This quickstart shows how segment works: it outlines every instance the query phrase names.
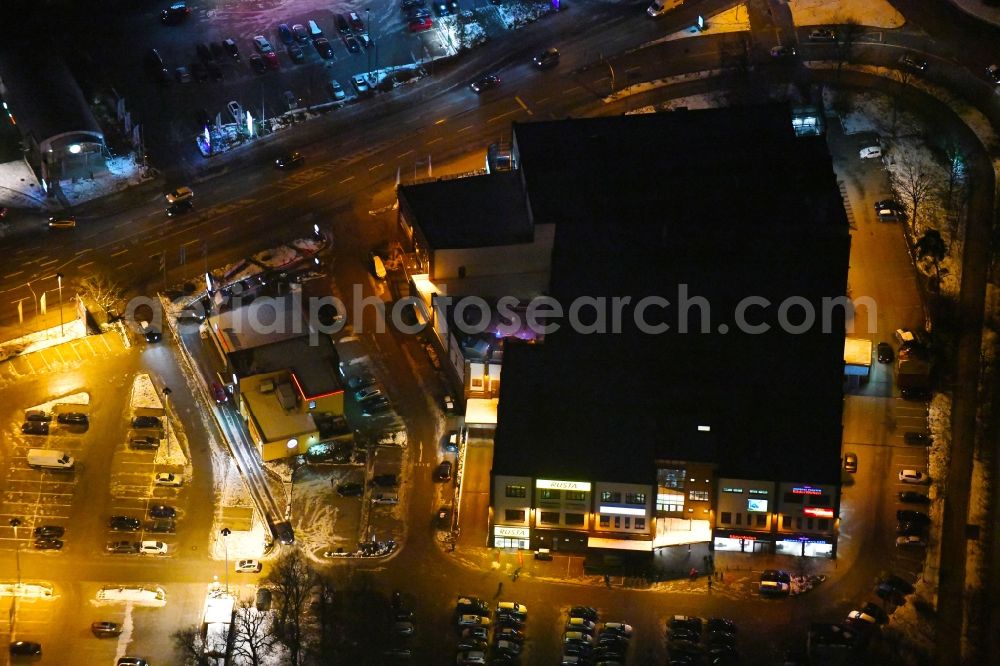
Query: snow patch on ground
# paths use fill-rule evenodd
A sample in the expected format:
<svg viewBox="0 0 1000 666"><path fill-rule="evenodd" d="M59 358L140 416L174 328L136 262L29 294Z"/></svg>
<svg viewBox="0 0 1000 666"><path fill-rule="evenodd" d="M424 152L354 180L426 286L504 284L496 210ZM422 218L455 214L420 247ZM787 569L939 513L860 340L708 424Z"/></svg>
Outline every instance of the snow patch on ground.
<svg viewBox="0 0 1000 666"><path fill-rule="evenodd" d="M52 413L56 405L86 405L90 404L90 394L86 392L79 392L53 399L47 402L25 408L25 411L32 410L37 410Z"/></svg>
<svg viewBox="0 0 1000 666"><path fill-rule="evenodd" d="M111 194L123 190L151 179L152 175L136 161L135 156L131 155L115 157L107 160L108 171L97 173L91 178L60 181L59 187L72 206Z"/></svg>
<svg viewBox="0 0 1000 666"><path fill-rule="evenodd" d="M14 356L26 354L56 346L72 340L87 336L86 323L81 319L74 319L61 326L57 326L32 333L0 343L0 362Z"/></svg>
<svg viewBox="0 0 1000 666"><path fill-rule="evenodd" d="M252 258L253 261L267 268L280 268L300 259L299 253L292 247L282 245L277 247L257 253Z"/></svg>
<svg viewBox="0 0 1000 666"><path fill-rule="evenodd" d="M686 38L751 30L746 6L741 4L713 15L705 16L705 29L700 31L696 27L691 26L680 31L671 33L662 38L646 43L645 46Z"/></svg>
<svg viewBox="0 0 1000 666"><path fill-rule="evenodd" d="M270 531L255 509L250 531L234 531L223 541L219 531L223 528L221 512L217 510L210 552L213 558L221 561L226 557L227 547L229 559L252 558L261 559L264 555L264 546ZM220 510L229 507L256 508L235 462L226 452L220 450L213 440L211 451L214 491L217 499L216 506Z"/></svg>
<svg viewBox="0 0 1000 666"><path fill-rule="evenodd" d="M134 379L131 394L130 407L134 410L140 408L163 409L163 404L154 385L148 374L143 373L137 375Z"/></svg>
<svg viewBox="0 0 1000 666"><path fill-rule="evenodd" d="M45 200L45 195L34 174L25 161L22 159L0 164L0 207L37 209L46 207L51 203Z"/></svg>
<svg viewBox="0 0 1000 666"><path fill-rule="evenodd" d="M514 1L496 6L497 13L504 27L509 30L518 28L534 21L553 10L551 3L547 0L531 2L524 0L514 0Z"/></svg>
<svg viewBox="0 0 1000 666"><path fill-rule="evenodd" d="M848 19L852 19L861 25L885 28L898 28L905 24L905 18L885 0L789 0L788 5L792 15L793 23L797 26L828 25L844 24Z"/></svg>

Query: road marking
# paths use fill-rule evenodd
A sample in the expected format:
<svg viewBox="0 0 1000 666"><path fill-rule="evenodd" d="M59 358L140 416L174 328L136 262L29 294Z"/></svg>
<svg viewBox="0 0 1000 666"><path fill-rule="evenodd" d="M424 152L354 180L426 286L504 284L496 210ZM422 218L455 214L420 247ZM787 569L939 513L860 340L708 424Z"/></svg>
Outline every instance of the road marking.
<svg viewBox="0 0 1000 666"><path fill-rule="evenodd" d="M121 265L117 267L119 270L124 268L133 264L133 262L128 262L128 263Z"/></svg>
<svg viewBox="0 0 1000 666"><path fill-rule="evenodd" d="M435 125L439 125L443 124L448 120L446 119L441 119L437 121L436 120Z"/></svg>
<svg viewBox="0 0 1000 666"><path fill-rule="evenodd" d="M368 168L369 172L370 172L380 167L384 166L384 163L380 163L378 164Z"/></svg>
<svg viewBox="0 0 1000 666"><path fill-rule="evenodd" d="M457 130L457 133L460 133L468 130L472 128L474 126L470 125Z"/></svg>
<svg viewBox="0 0 1000 666"><path fill-rule="evenodd" d="M19 272L12 273L4 276L5 279L8 278L14 277L20 275L24 273L24 271L17 271Z"/></svg>
<svg viewBox="0 0 1000 666"><path fill-rule="evenodd" d="M127 253L128 251L127 249L123 249L119 251L110 255L112 257L116 257Z"/></svg>
<svg viewBox="0 0 1000 666"><path fill-rule="evenodd" d="M351 176L339 181L339 184L343 184L352 180L356 177L353 176Z"/></svg>
<svg viewBox="0 0 1000 666"><path fill-rule="evenodd" d="M201 242L201 240L196 238L190 241L186 242L181 245L181 247L185 247L191 245Z"/></svg>
<svg viewBox="0 0 1000 666"><path fill-rule="evenodd" d="M115 225L116 229L130 224L132 220L126 220L122 222Z"/></svg>
<svg viewBox="0 0 1000 666"><path fill-rule="evenodd" d="M85 248L85 249L77 251L76 254L78 256L83 254L92 250L92 248Z"/></svg>
<svg viewBox="0 0 1000 666"><path fill-rule="evenodd" d="M398 155L396 159L400 159L414 153L414 150L410 150L402 154Z"/></svg>
<svg viewBox="0 0 1000 666"><path fill-rule="evenodd" d="M426 146L437 142L443 140L443 137L440 137L436 138L426 142Z"/></svg>
<svg viewBox="0 0 1000 666"><path fill-rule="evenodd" d="M549 97L545 97L537 100L536 101L536 105L539 105L545 102L549 99Z"/></svg>
<svg viewBox="0 0 1000 666"><path fill-rule="evenodd" d="M212 235L217 235L225 232L229 230L231 228L228 226L223 228L222 228L212 232Z"/></svg>
<svg viewBox="0 0 1000 666"><path fill-rule="evenodd" d="M492 122L520 112L519 108L513 110L488 119L487 122L490 123Z"/></svg>
<svg viewBox="0 0 1000 666"><path fill-rule="evenodd" d="M59 261L59 259L52 259L43 263L39 263L39 268L42 268L48 265L55 263Z"/></svg>
<svg viewBox="0 0 1000 666"><path fill-rule="evenodd" d="M584 89L580 86L576 86L571 88L563 90L563 94L567 94L575 92ZM597 80L599 81L603 81L607 79L609 77L604 77L604 78Z"/></svg>
<svg viewBox="0 0 1000 666"><path fill-rule="evenodd" d="M323 188L313 193L308 195L307 198L311 198L317 196L318 196L325 192L327 188Z"/></svg>
<svg viewBox="0 0 1000 666"><path fill-rule="evenodd" d="M533 115L533 113L528 107L521 99L519 96L515 96L514 98L518 103L529 115Z"/></svg>

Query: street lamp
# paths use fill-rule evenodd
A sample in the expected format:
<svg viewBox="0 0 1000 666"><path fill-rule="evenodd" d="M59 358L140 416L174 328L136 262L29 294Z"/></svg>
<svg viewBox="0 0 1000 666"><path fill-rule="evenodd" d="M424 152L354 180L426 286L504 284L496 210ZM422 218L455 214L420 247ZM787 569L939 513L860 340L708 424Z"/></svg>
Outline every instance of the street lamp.
<svg viewBox="0 0 1000 666"><path fill-rule="evenodd" d="M62 281L63 277L64 277L62 273L57 273L56 276L58 281L59 297L60 330L60 337L64 337L64 330L63 328L64 324L63 315L62 292Z"/></svg>
<svg viewBox="0 0 1000 666"><path fill-rule="evenodd" d="M370 42L373 40L371 27L370 20L370 8L365 7L366 15L366 19L365 23L368 30ZM366 51L368 67L367 66L368 79L370 83L371 77L371 49L369 44L369 48Z"/></svg>
<svg viewBox="0 0 1000 666"><path fill-rule="evenodd" d="M21 592L21 572L19 555L20 551L20 544L18 538L18 528L21 524L21 520L16 517L12 517L9 521L9 525L14 529L15 545L16 575L16 583L15 592L12 601L10 616L9 632L12 637L14 634L14 624L16 616L16 604L18 596Z"/></svg>
<svg viewBox="0 0 1000 666"><path fill-rule="evenodd" d="M224 527L220 532L224 541L225 563L225 581L226 593L229 594L228 581L229 574L228 555L228 537L231 533L231 531L228 527Z"/></svg>
<svg viewBox="0 0 1000 666"><path fill-rule="evenodd" d="M169 430L169 397L173 391L168 387L163 387L164 403L165 432L167 443L167 458L169 462L171 456Z"/></svg>
<svg viewBox="0 0 1000 666"><path fill-rule="evenodd" d="M31 286L30 282L26 282L26 286L28 287L31 292L33 297L34 313L37 318L38 312L38 300L36 294Z"/></svg>

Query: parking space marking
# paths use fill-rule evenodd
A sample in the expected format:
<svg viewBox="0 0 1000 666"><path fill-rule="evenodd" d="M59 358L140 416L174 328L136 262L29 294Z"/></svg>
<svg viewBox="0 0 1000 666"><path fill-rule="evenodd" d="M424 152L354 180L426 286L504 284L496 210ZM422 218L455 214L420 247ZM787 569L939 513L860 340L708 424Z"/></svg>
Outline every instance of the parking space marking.
<svg viewBox="0 0 1000 666"><path fill-rule="evenodd" d="M411 149L402 154L398 155L396 159L401 159L409 155L414 153L414 150Z"/></svg>
<svg viewBox="0 0 1000 666"><path fill-rule="evenodd" d="M443 137L437 137L437 138L427 141L425 145L430 145L439 141L443 140Z"/></svg>
<svg viewBox="0 0 1000 666"><path fill-rule="evenodd" d="M529 115L533 115L533 113L523 101L519 96L515 96L514 98L517 102Z"/></svg>
<svg viewBox="0 0 1000 666"><path fill-rule="evenodd" d="M81 269L91 265L93 265L94 262L92 261L88 261L88 262L81 264L77 267Z"/></svg>
<svg viewBox="0 0 1000 666"><path fill-rule="evenodd" d="M307 198L311 198L317 196L318 196L326 192L327 188L323 188L321 189L308 195L307 194Z"/></svg>
<svg viewBox="0 0 1000 666"><path fill-rule="evenodd" d="M343 184L352 180L356 177L353 176L350 176L346 178L339 181L339 184Z"/></svg>
<svg viewBox="0 0 1000 666"><path fill-rule="evenodd" d="M110 257L115 257L126 254L128 251L127 249L123 249L119 251L111 254Z"/></svg>
<svg viewBox="0 0 1000 666"><path fill-rule="evenodd" d="M379 163L379 164L369 167L369 172L379 168L380 167L384 166L384 163Z"/></svg>
<svg viewBox="0 0 1000 666"><path fill-rule="evenodd" d="M520 112L520 109L515 109L510 111L493 117L488 119L486 123L491 123L495 121Z"/></svg>
<svg viewBox="0 0 1000 666"><path fill-rule="evenodd" d="M227 226L228 227L221 228L213 232L212 231L212 235L216 235L221 234L226 232L231 228Z"/></svg>
<svg viewBox="0 0 1000 666"><path fill-rule="evenodd" d="M120 265L118 268L120 270L132 265L134 263L132 262L128 262L128 263Z"/></svg>
<svg viewBox="0 0 1000 666"><path fill-rule="evenodd" d="M456 133L461 133L468 130L473 128L473 125L469 125L462 128L458 129Z"/></svg>

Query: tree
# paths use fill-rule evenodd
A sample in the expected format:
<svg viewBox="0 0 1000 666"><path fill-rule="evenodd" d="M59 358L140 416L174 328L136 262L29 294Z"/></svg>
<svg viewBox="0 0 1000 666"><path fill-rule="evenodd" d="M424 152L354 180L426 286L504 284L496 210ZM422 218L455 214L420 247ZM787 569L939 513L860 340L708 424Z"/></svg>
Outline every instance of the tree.
<svg viewBox="0 0 1000 666"><path fill-rule="evenodd" d="M181 662L187 666L202 666L207 663L204 653L204 646L200 626L193 625L173 632L172 637L176 652L181 656Z"/></svg>
<svg viewBox="0 0 1000 666"><path fill-rule="evenodd" d="M287 646L290 652L290 663L294 666L298 665L303 645L302 634L302 624L307 602L317 587L317 576L300 550L296 548L282 554L267 577L267 582L272 584L278 597L278 610L275 629L281 642Z"/></svg>
<svg viewBox="0 0 1000 666"><path fill-rule="evenodd" d="M857 41L861 34L863 27L857 19L853 17L847 17L842 21L838 32L836 46L837 69L838 73L841 71L843 64L850 61L852 48Z"/></svg>
<svg viewBox="0 0 1000 666"><path fill-rule="evenodd" d="M124 294L123 288L106 276L95 275L82 279L77 288L79 292L85 297L91 300L109 314L116 312Z"/></svg>
<svg viewBox="0 0 1000 666"><path fill-rule="evenodd" d="M243 599L239 603L232 627L234 634L233 654L252 666L261 666L273 652L277 638L273 633L272 613L258 611L251 600Z"/></svg>
<svg viewBox="0 0 1000 666"><path fill-rule="evenodd" d="M915 250L919 258L930 258L934 263L937 283L940 283L940 263L947 254L947 248L939 232L934 229L929 229L915 244Z"/></svg>
<svg viewBox="0 0 1000 666"><path fill-rule="evenodd" d="M927 199L933 191L933 184L930 175L926 174L916 165L911 162L903 165L899 168L891 171L891 180L896 190L910 203L911 227L915 234L918 230L917 221L921 206Z"/></svg>

